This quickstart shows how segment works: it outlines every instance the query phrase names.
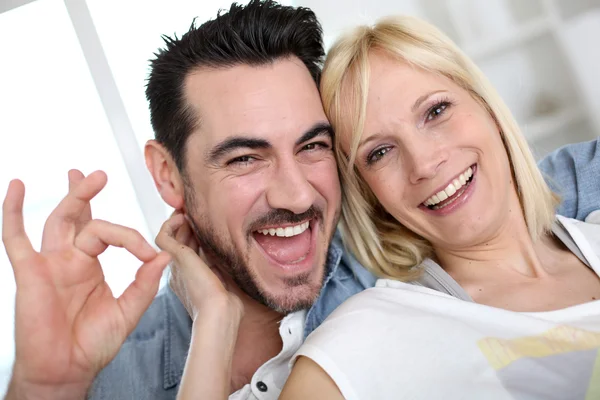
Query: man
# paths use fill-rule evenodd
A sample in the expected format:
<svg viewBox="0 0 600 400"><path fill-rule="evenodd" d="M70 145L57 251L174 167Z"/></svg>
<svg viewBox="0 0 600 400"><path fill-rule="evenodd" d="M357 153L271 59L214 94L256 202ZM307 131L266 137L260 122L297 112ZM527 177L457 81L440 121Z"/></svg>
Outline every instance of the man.
<svg viewBox="0 0 600 400"><path fill-rule="evenodd" d="M176 260L172 290L167 287L149 306L161 272L170 259L162 253L156 254L134 230L90 219L89 200L102 189L106 178L101 172L85 177L75 171L70 172L70 192L47 221L41 253L34 252L24 234L21 211L23 188L19 182L11 184L4 207L4 239L17 279L16 360L8 398L83 398L87 395L95 399L175 399L188 352L206 356L207 364L185 374L204 381L202 398L276 399L289 373L288 362L303 340L342 300L372 285L375 280L346 253L335 231L340 209L340 189L332 148L334 137L321 106L317 89L323 52L320 26L311 10L253 0L245 7L233 5L228 12L188 32L180 39L169 39L153 61L147 91L156 138L146 146L146 162L162 198L178 211L162 228L156 242ZM134 282L118 300L113 299L102 277L97 255L109 245L121 245L145 262ZM223 382L210 380L212 369L227 369L227 393L222 393ZM234 337L235 348L219 347Z"/></svg>
<svg viewBox="0 0 600 400"><path fill-rule="evenodd" d="M52 388L56 398L68 394L80 399L96 375L118 351L118 357L99 375L90 391L92 398L174 398L184 365L193 325L201 327L224 322L222 331L238 334L231 372L231 391L238 398L261 397L276 398L289 372L287 361L308 334L345 298L372 285L375 279L344 252L338 237L333 239L340 210L340 188L333 151L333 134L321 105L317 86L323 54L321 29L312 11L280 6L274 3L254 1L245 7L233 6L229 12L175 40L168 39L152 64L147 91L156 139L146 146L146 161L162 198L172 207L183 212L207 258L230 291L218 290L219 281L200 290L198 286L211 279L208 273L191 286L188 274L186 287L178 291L190 313L170 289L158 297L119 351L118 344L136 324L140 307L129 313L119 311L105 324L112 326L126 320L116 333L85 318L87 329L67 337L45 339L47 346L31 347L30 342L41 340L32 333L29 341L19 322L28 314L22 310L33 301L22 290L17 297L17 357L11 392ZM48 229L59 216L68 221L78 220L76 225L46 236L74 235L68 239L90 264L103 246L123 243L128 233L71 212L63 203L49 220ZM49 379L38 380L52 364L53 356L46 356L44 365L35 374L28 360L52 349L49 342L62 343L76 342L72 357L62 359L65 371ZM75 171L71 173L73 204L82 205L100 190L105 179L99 172L83 180ZM122 244L151 265L140 270L156 276L160 268L158 258L136 239ZM181 251L172 238L182 225L173 228L173 219L163 228L170 233L158 237L157 244L173 253L185 276L187 262L181 263ZM20 277L20 258L10 256L20 285L34 286ZM98 291L92 291L77 302L88 306ZM239 327L226 325L240 308ZM118 306L129 303L134 296L130 292L128 288ZM39 310L30 311L29 319L38 321ZM196 256L194 272L205 269ZM64 366L71 361L78 367L74 372ZM37 326L36 332L48 332L48 327ZM110 346L102 341L102 336L111 337ZM138 277L149 288L151 280ZM61 299L61 304L72 302L71 298ZM78 318L73 318L73 326L78 329ZM61 257L71 263L70 253ZM124 239L110 241L117 234ZM217 319L231 312L231 318ZM71 387L59 386L66 380ZM66 324L65 331L75 328ZM92 313L113 311L104 309Z"/></svg>

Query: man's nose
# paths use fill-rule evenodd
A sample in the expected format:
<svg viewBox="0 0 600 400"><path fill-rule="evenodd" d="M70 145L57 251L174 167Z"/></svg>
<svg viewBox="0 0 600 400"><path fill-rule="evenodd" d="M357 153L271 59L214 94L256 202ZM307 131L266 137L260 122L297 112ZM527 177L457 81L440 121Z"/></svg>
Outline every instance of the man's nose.
<svg viewBox="0 0 600 400"><path fill-rule="evenodd" d="M294 160L290 160L278 165L276 173L273 176L266 194L268 205L274 209L285 209L297 214L307 211L314 203L316 195L316 191L307 178L303 166Z"/></svg>

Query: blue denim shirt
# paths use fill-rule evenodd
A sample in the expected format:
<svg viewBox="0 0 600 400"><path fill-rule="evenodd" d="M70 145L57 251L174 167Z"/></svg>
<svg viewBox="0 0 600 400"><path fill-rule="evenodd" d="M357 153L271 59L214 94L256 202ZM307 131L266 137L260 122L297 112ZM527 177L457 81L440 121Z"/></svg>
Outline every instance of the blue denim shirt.
<svg viewBox="0 0 600 400"><path fill-rule="evenodd" d="M550 154L539 163L540 168L546 176L549 184L554 191L561 195L562 201L557 213L567 217L583 220L593 211L600 209L600 138L595 140L563 147Z"/></svg>
<svg viewBox="0 0 600 400"><path fill-rule="evenodd" d="M99 375L90 391L88 398L99 400L133 399L140 400L171 400L176 398L178 384L181 378L191 337L191 320L175 294L167 286L161 291L143 317L137 327L124 344L116 357ZM592 211L600 208L600 140L570 145L555 152L540 162L540 166L552 185L564 197L559 213L569 217L584 218ZM375 278L360 265L344 248L339 235L336 235L329 249L326 267L328 272L320 297L306 314L305 337L311 332L340 304L349 297L375 284Z"/></svg>

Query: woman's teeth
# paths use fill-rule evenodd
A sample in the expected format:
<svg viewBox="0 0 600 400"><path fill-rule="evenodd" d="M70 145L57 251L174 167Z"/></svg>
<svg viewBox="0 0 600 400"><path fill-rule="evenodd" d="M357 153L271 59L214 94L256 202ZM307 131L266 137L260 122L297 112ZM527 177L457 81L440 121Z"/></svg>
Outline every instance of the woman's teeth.
<svg viewBox="0 0 600 400"><path fill-rule="evenodd" d="M282 237L290 237L298 235L304 232L309 226L309 220L303 223L298 225L285 227L273 228L258 230L256 231L264 235L268 235Z"/></svg>
<svg viewBox="0 0 600 400"><path fill-rule="evenodd" d="M472 168L470 166L466 171L461 174L443 190L437 193L425 201L423 204L427 206L434 206L439 203L447 199L455 194L459 190L468 183L473 174Z"/></svg>

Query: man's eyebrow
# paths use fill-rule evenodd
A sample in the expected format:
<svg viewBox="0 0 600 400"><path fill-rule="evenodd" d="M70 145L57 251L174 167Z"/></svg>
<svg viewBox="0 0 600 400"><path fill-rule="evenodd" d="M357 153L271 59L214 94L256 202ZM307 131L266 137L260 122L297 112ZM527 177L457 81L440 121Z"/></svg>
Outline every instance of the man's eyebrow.
<svg viewBox="0 0 600 400"><path fill-rule="evenodd" d="M271 147L271 145L267 140L240 136L236 136L227 139L215 145L209 153L207 159L208 163L214 163L226 154L240 148L251 149L266 149Z"/></svg>
<svg viewBox="0 0 600 400"><path fill-rule="evenodd" d="M332 128L329 123L317 123L310 129L301 136L296 142L297 146L310 140L318 136L327 136L332 139L334 138L334 133Z"/></svg>

